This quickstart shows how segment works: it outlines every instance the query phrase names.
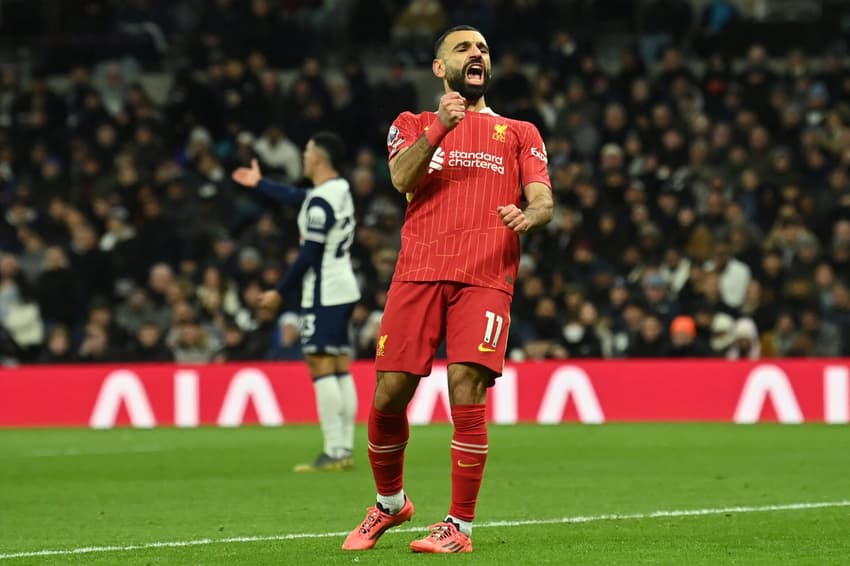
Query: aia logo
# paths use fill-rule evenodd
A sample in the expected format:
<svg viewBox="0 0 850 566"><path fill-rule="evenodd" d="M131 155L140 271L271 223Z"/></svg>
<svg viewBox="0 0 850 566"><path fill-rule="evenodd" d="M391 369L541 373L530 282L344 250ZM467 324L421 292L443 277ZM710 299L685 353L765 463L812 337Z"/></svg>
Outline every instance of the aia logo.
<svg viewBox="0 0 850 566"><path fill-rule="evenodd" d="M445 159L445 152L442 147L438 147L434 153L429 164L428 171L429 174L435 171L442 171Z"/></svg>

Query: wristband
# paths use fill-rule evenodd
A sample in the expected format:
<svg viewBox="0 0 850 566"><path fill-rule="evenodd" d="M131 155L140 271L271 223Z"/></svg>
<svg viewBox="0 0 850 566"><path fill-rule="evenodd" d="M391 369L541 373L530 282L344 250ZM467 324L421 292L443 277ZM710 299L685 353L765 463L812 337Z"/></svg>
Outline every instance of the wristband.
<svg viewBox="0 0 850 566"><path fill-rule="evenodd" d="M436 147L449 131L449 129L437 118L425 132L425 135L430 145Z"/></svg>

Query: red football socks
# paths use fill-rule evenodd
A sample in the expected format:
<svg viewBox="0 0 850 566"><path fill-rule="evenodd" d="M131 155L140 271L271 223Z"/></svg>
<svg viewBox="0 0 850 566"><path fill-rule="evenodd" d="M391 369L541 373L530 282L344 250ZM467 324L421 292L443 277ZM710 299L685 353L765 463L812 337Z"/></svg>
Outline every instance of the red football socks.
<svg viewBox="0 0 850 566"><path fill-rule="evenodd" d="M454 424L454 432L451 444L452 472L452 496L449 514L464 521L472 521L486 461L488 448L488 435L486 422L485 405L460 405L452 408L452 417Z"/></svg>
<svg viewBox="0 0 850 566"><path fill-rule="evenodd" d="M368 424L368 453L378 493L382 495L393 495L402 491L403 485L403 475L404 453L409 437L409 427L406 412L398 413L389 413L378 410L373 406L370 412Z"/></svg>

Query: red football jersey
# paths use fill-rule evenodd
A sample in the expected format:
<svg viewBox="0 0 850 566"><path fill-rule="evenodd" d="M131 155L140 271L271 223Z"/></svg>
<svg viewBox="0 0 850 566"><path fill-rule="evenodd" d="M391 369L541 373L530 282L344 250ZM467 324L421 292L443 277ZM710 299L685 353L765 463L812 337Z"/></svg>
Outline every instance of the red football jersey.
<svg viewBox="0 0 850 566"><path fill-rule="evenodd" d="M518 234L504 226L497 212L497 207L512 204L519 206L523 187L533 181L550 185L545 147L537 128L530 123L501 117L487 108L480 112L467 112L463 120L445 136L436 150L427 169L410 195L402 234L402 245L393 279L401 281L452 281L499 289L513 293L520 252ZM387 140L390 159L402 148L412 145L436 118L436 113L428 112L417 114L406 112L398 116L391 127Z"/></svg>

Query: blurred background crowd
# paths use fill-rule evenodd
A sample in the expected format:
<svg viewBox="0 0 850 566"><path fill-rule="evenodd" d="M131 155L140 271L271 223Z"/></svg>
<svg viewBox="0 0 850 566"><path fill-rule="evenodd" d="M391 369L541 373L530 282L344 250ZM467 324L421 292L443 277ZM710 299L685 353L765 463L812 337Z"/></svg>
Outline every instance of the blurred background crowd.
<svg viewBox="0 0 850 566"><path fill-rule="evenodd" d="M536 123L546 141L556 206L555 220L545 229L525 236L510 334L509 356L514 360L586 357L758 357L850 355L850 59L846 54L850 9L844 2L774 0L467 0L463 1L157 0L4 0L0 5L0 351L3 364L138 361L202 362L300 358L297 294L285 298L285 312L276 315L253 308L259 293L277 283L297 253L296 213L230 181L230 171L257 156L267 177L303 185L300 150L313 132L331 128L344 136L358 224L352 255L364 298L355 310L351 331L358 357L373 357L377 329L399 248L405 203L389 183L384 140L390 123L400 111L434 109L441 84L430 76L431 42L446 27L463 22L478 26L491 44L495 70L487 102L499 114Z"/></svg>

